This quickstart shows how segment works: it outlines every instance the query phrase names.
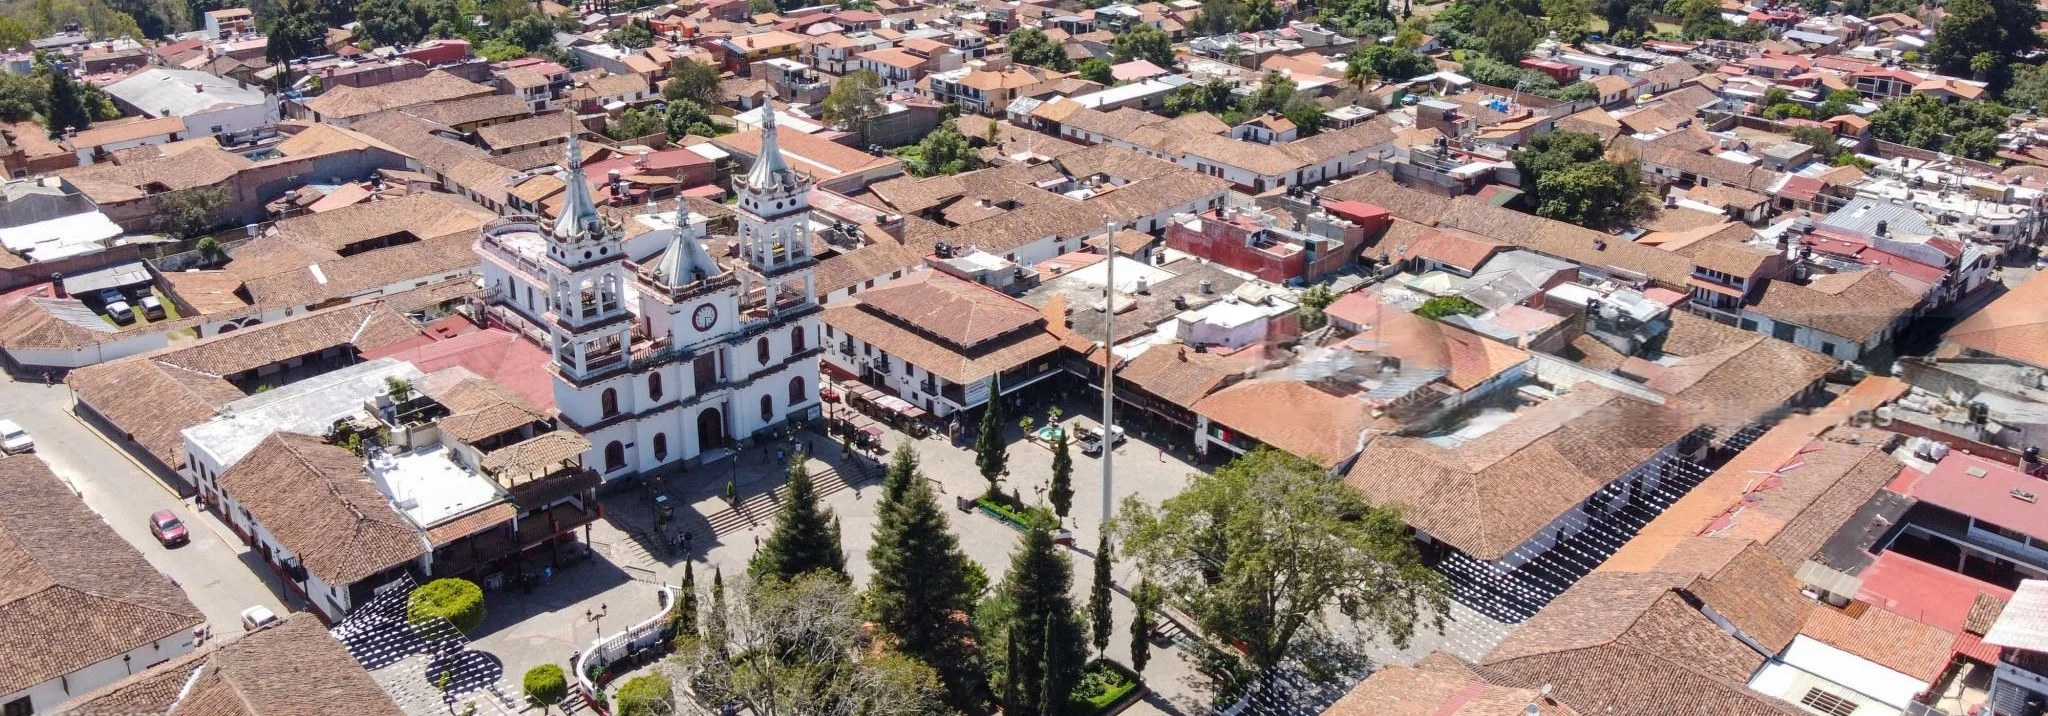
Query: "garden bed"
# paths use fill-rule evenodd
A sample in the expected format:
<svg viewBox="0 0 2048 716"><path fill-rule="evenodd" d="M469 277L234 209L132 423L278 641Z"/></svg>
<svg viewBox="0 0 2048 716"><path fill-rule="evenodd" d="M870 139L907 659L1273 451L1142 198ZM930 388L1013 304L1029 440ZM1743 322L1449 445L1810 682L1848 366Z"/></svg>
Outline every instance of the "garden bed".
<svg viewBox="0 0 2048 716"><path fill-rule="evenodd" d="M985 495L976 499L975 503L981 511L1021 531L1030 529L1035 525L1044 526L1050 529L1057 525L1057 519L1049 511L1042 507L1028 507L1016 504L1012 500Z"/></svg>
<svg viewBox="0 0 2048 716"><path fill-rule="evenodd" d="M1072 693L1077 707L1085 703L1085 708L1076 710L1090 716L1106 716L1120 712L1141 698L1147 692L1140 677L1119 663L1108 659L1098 658L1089 663L1080 682Z"/></svg>

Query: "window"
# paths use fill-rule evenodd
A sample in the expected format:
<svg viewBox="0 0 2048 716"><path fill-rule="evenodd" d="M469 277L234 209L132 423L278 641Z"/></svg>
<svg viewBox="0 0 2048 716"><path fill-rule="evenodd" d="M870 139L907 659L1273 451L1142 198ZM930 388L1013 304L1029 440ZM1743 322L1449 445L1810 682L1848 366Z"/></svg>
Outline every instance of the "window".
<svg viewBox="0 0 2048 716"><path fill-rule="evenodd" d="M774 403L772 395L762 395L760 403L761 418L764 422L773 422L774 418Z"/></svg>
<svg viewBox="0 0 2048 716"><path fill-rule="evenodd" d="M758 360L762 365L766 365L770 362L772 353L770 343L767 337L764 336L757 340L757 354Z"/></svg>
<svg viewBox="0 0 2048 716"><path fill-rule="evenodd" d="M790 349L792 354L800 353L807 349L804 329L801 325L791 329L790 339L791 347Z"/></svg>
<svg viewBox="0 0 2048 716"><path fill-rule="evenodd" d="M605 448L604 455L606 472L613 472L625 467L625 457L624 446L619 441L612 441Z"/></svg>
<svg viewBox="0 0 2048 716"><path fill-rule="evenodd" d="M617 393L616 388L606 388L601 394L601 407L602 417L607 418L614 417L619 413Z"/></svg>
<svg viewBox="0 0 2048 716"><path fill-rule="evenodd" d="M1833 716L1850 716L1858 709L1859 705L1840 696L1817 688L1811 688L1802 699L1800 703L1823 713Z"/></svg>
<svg viewBox="0 0 2048 716"><path fill-rule="evenodd" d="M652 373L648 375L647 381L650 400L654 401L658 401L662 398L663 392L661 377L660 373Z"/></svg>
<svg viewBox="0 0 2048 716"><path fill-rule="evenodd" d="M796 377L792 377L788 386L788 402L791 406L803 403L807 401L807 387L803 378L800 376Z"/></svg>
<svg viewBox="0 0 2048 716"><path fill-rule="evenodd" d="M657 433L652 437L653 452L654 458L658 461L662 461L666 459L668 452L668 448L667 439L665 433Z"/></svg>
<svg viewBox="0 0 2048 716"><path fill-rule="evenodd" d="M1833 341L1820 341L1820 352L1824 353L1831 356L1835 354L1835 345Z"/></svg>

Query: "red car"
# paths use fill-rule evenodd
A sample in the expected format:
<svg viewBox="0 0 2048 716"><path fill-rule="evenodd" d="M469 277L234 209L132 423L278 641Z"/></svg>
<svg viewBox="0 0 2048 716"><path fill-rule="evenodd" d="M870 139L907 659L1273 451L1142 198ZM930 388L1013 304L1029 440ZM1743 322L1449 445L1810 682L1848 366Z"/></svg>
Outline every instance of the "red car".
<svg viewBox="0 0 2048 716"><path fill-rule="evenodd" d="M170 510L159 510L151 515L149 520L151 533L167 548L187 543L189 539L187 528Z"/></svg>

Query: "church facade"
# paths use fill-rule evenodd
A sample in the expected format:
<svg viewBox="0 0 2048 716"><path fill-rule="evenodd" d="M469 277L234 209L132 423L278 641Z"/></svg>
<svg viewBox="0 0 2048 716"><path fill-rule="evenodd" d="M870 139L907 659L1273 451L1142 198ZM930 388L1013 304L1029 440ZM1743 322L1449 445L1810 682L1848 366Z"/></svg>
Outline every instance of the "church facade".
<svg viewBox="0 0 2048 716"><path fill-rule="evenodd" d="M620 226L597 211L581 165L577 139L573 135L567 149L566 196L560 218L547 225L527 218L488 228L479 245L546 246L536 262L546 298L540 326L549 334L554 396L561 424L582 434L593 445L583 464L595 468L608 483L679 465L686 466L720 459L743 442L817 415L821 331L810 237L808 192L813 179L790 168L777 147L771 119L764 133L762 153L744 179L736 179L738 237L709 238L685 224L676 228L665 249L636 266L627 258Z"/></svg>

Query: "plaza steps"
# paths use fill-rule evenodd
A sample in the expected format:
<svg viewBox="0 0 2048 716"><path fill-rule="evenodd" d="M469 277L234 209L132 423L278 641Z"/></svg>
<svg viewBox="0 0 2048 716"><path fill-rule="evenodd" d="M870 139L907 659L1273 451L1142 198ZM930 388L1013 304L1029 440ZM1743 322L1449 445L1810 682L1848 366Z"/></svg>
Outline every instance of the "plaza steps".
<svg viewBox="0 0 2048 716"><path fill-rule="evenodd" d="M739 511L729 507L707 517L713 534L720 536L770 523L782 506L788 487L784 485L778 487L771 493L763 493L742 499ZM878 468L859 467L849 476L843 477L838 468L828 466L809 475L814 491L821 498L850 489L851 485L868 479L878 472Z"/></svg>

